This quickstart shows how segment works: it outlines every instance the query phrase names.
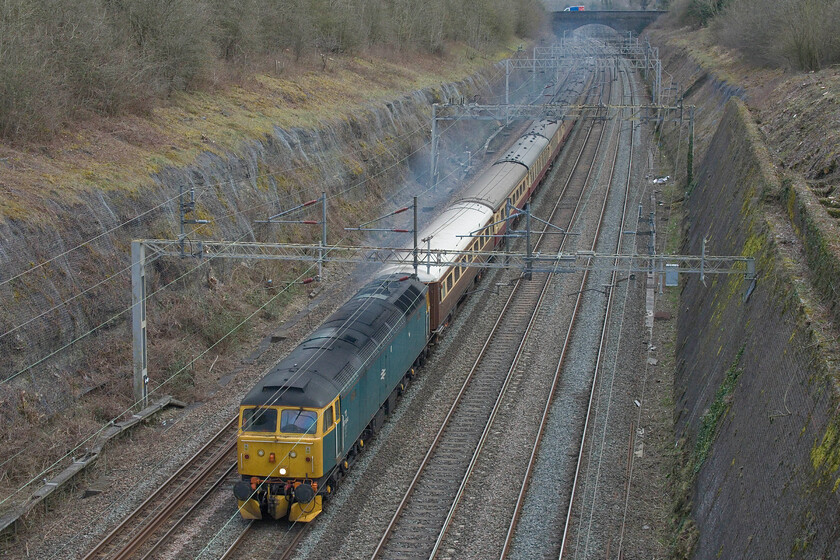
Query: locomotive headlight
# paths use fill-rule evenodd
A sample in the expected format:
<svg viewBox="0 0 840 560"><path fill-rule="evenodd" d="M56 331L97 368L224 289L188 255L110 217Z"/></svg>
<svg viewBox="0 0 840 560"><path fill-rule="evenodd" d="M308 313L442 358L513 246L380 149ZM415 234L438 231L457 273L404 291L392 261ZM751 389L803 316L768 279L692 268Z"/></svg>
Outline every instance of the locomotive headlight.
<svg viewBox="0 0 840 560"><path fill-rule="evenodd" d="M287 471L285 468L280 468L279 470L279 474L282 476L286 475Z"/></svg>
<svg viewBox="0 0 840 560"><path fill-rule="evenodd" d="M260 449L259 451L258 449L258 456L263 457L265 453L264 450Z"/></svg>
<svg viewBox="0 0 840 560"><path fill-rule="evenodd" d="M296 452L294 451L290 451L289 453L289 457L291 458L295 458L296 456Z"/></svg>

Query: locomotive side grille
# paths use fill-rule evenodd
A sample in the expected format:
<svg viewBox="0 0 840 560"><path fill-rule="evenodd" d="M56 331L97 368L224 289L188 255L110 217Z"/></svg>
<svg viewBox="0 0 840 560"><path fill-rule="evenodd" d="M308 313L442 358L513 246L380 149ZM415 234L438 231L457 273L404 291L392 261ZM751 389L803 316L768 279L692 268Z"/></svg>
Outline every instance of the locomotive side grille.
<svg viewBox="0 0 840 560"><path fill-rule="evenodd" d="M412 285L405 290L395 302L395 305L404 313L410 312L418 306L421 298L419 298L420 292L416 287Z"/></svg>
<svg viewBox="0 0 840 560"><path fill-rule="evenodd" d="M373 356L376 350L378 345L375 339L371 338L359 352L359 359L363 364L367 364L368 360Z"/></svg>
<svg viewBox="0 0 840 560"><path fill-rule="evenodd" d="M348 362L340 371L334 379L334 380L339 386L344 387L349 383L356 371L355 362Z"/></svg>

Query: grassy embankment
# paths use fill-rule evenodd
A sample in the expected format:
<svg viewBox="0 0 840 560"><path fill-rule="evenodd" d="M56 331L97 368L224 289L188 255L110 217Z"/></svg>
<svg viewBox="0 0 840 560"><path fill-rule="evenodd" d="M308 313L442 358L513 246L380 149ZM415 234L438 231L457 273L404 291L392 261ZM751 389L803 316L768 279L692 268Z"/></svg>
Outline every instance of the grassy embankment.
<svg viewBox="0 0 840 560"><path fill-rule="evenodd" d="M44 144L24 146L0 145L0 158L6 165L2 182L4 196L0 197L0 217L36 219L46 200L57 199L72 203L75 192L93 189L122 189L138 193L151 181L150 176L168 166L188 165L202 152L237 153L244 141L269 135L273 128L314 127L321 121L343 115L368 103L395 98L406 92L460 79L510 54L517 42L512 42L509 49L500 50L489 59L468 47L457 48L446 58L416 55L406 60L389 60L385 58L329 57L324 68L319 60L281 75L260 75L215 91L174 94L166 104L152 110L148 116L95 117L62 131L55 139Z"/></svg>

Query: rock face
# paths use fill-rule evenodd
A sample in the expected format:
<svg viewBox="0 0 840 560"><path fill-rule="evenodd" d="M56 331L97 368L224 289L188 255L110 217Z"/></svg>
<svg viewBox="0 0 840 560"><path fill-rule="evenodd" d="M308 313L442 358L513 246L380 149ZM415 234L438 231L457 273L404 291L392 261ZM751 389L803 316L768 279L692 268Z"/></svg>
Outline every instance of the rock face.
<svg viewBox="0 0 840 560"><path fill-rule="evenodd" d="M330 199L330 226L334 242L345 234L342 226L359 223L412 198L411 193L426 187L431 103L490 94L492 69L462 82L411 93L387 103L361 108L351 114L326 116L318 129L275 129L272 135L246 142L237 153L204 153L188 168L167 168L151 177L147 188L141 192L88 190L47 204L45 212L30 217L0 216L0 333L6 333L0 340L0 420L2 441L10 446L27 435L26 431L87 398L101 401L103 393L120 404L102 408L100 421L107 421L111 413L130 402L132 373L130 319L130 241L139 238L176 238L180 228L179 189L194 189L196 206L188 217L210 221L204 226L187 225L187 248L200 238L239 241L310 241L319 239L320 229L304 226L274 227L254 223L291 206L319 197L324 190ZM148 267L149 293L166 286L168 290L150 298L149 315L156 317L155 334L166 340L204 334L225 325L213 311L185 320L175 308L210 309L218 298L220 285L243 282L263 287L265 279L246 270L242 275L232 262L201 263L191 259L152 259ZM441 175L458 171L465 150L477 150L480 134L460 136L457 127L442 139ZM168 352L169 362L154 364L165 372L178 365L175 352ZM276 265L273 276L289 270L288 265ZM305 219L320 219L319 211ZM447 158L449 147L458 152Z"/></svg>
<svg viewBox="0 0 840 560"><path fill-rule="evenodd" d="M694 478L691 514L698 530L694 558L840 557L840 497L837 484L840 465L840 441L832 356L834 343L824 328L830 328L832 299L819 278L836 266L837 257L826 243L814 242L827 236L816 224L815 206L807 218L809 189L795 185L781 186L753 117L739 98L744 93L716 81L688 59L663 47L671 67L682 83L695 83L685 102L699 107L695 184L686 198L687 232L683 254L699 254L704 236L709 254L755 256L759 284L745 303L746 281L739 275L715 277L704 286L695 276L683 281L678 322L675 414L677 438L685 438L690 464L686 472ZM814 279L805 262L821 262Z"/></svg>

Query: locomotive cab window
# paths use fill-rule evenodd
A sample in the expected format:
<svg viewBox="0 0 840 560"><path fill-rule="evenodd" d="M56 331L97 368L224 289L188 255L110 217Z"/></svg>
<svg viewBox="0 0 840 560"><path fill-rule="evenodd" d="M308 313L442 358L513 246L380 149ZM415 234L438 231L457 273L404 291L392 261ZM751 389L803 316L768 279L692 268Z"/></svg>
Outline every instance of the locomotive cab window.
<svg viewBox="0 0 840 560"><path fill-rule="evenodd" d="M242 431L249 432L276 432L277 426L277 410L269 408L251 408L243 410L242 416Z"/></svg>
<svg viewBox="0 0 840 560"><path fill-rule="evenodd" d="M333 409L330 405L324 412L323 416L322 431L327 432L332 426L334 421L333 418Z"/></svg>
<svg viewBox="0 0 840 560"><path fill-rule="evenodd" d="M280 431L284 433L299 434L315 434L317 427L317 419L318 415L316 411L299 409L286 409L281 411Z"/></svg>

